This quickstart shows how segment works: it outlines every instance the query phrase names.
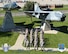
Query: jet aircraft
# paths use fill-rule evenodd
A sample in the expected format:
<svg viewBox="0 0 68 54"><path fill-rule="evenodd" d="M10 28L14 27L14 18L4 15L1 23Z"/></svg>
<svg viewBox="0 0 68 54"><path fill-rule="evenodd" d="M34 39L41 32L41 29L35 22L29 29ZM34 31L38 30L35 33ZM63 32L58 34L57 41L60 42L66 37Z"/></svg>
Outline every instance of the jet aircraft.
<svg viewBox="0 0 68 54"><path fill-rule="evenodd" d="M13 10L16 9L14 10L19 9L22 8L16 4L16 2L10 2L12 3L5 4L3 8L5 10Z"/></svg>
<svg viewBox="0 0 68 54"><path fill-rule="evenodd" d="M36 4L35 2L34 7L34 11L25 11L23 12L28 13L33 14L31 15L42 20L42 22L41 29L44 30L45 30L46 22L47 21L63 21L61 22L65 21L65 17L66 17L62 12L58 11L53 11L49 10L49 9L45 11L41 10L37 2Z"/></svg>

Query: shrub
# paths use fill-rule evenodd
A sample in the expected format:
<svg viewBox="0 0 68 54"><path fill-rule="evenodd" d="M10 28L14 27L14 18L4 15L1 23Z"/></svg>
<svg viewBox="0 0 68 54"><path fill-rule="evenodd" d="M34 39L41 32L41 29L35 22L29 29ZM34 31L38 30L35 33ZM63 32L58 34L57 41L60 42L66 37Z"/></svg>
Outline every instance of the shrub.
<svg viewBox="0 0 68 54"><path fill-rule="evenodd" d="M26 3L23 8L24 11L33 11L34 9L34 2L26 2Z"/></svg>

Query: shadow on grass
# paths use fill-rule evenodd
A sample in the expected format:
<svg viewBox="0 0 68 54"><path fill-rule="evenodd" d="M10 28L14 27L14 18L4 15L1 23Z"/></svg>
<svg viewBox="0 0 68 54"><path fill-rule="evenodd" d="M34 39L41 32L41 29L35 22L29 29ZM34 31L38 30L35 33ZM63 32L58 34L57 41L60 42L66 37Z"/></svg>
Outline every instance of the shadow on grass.
<svg viewBox="0 0 68 54"><path fill-rule="evenodd" d="M17 27L18 26L22 26L29 29L33 28L34 24L37 23L41 23L41 21L33 21L33 22L29 24L25 24L25 22L17 23L15 23ZM68 26L66 26L54 27L52 23L51 26L52 30L55 30L68 34ZM39 26L41 25L37 25L35 26Z"/></svg>
<svg viewBox="0 0 68 54"><path fill-rule="evenodd" d="M59 27L56 27L60 29L58 31L68 34L68 29L67 31L68 26L63 26Z"/></svg>
<svg viewBox="0 0 68 54"><path fill-rule="evenodd" d="M17 27L18 26L23 26L25 22L21 22L19 23L15 23Z"/></svg>
<svg viewBox="0 0 68 54"><path fill-rule="evenodd" d="M23 24L26 22L23 22L19 23L15 23L17 27L18 26L22 26L26 28L33 28L34 22L33 22L29 24Z"/></svg>
<svg viewBox="0 0 68 54"><path fill-rule="evenodd" d="M25 24L25 22L15 23L17 27L18 26L22 26L26 28L30 28L29 29L33 28L34 24L37 23L41 23L41 21L33 21L33 22L29 24Z"/></svg>
<svg viewBox="0 0 68 54"><path fill-rule="evenodd" d="M52 25L51 24L52 29L54 29L61 32L68 34L68 26L65 26L55 27Z"/></svg>
<svg viewBox="0 0 68 54"><path fill-rule="evenodd" d="M32 24L28 24L24 25L24 27L29 29L33 28L34 22L30 23Z"/></svg>
<svg viewBox="0 0 68 54"><path fill-rule="evenodd" d="M0 37L3 37L8 36L8 37L12 36L12 32L0 32Z"/></svg>
<svg viewBox="0 0 68 54"><path fill-rule="evenodd" d="M26 50L17 49L19 50L12 51L12 54L30 54L30 51L28 50L24 51Z"/></svg>
<svg viewBox="0 0 68 54"><path fill-rule="evenodd" d="M46 48L49 44L50 46L49 39L49 38L44 38L44 45Z"/></svg>
<svg viewBox="0 0 68 54"><path fill-rule="evenodd" d="M34 23L41 23L41 21L34 21Z"/></svg>

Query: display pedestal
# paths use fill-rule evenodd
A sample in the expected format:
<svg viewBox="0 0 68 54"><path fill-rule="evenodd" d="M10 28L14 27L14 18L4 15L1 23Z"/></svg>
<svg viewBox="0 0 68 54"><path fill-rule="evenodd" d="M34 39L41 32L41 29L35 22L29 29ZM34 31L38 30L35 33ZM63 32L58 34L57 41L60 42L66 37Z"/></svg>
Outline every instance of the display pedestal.
<svg viewBox="0 0 68 54"><path fill-rule="evenodd" d="M42 21L41 26L40 28L44 31L46 31L51 30L51 26L50 25L47 21Z"/></svg>
<svg viewBox="0 0 68 54"><path fill-rule="evenodd" d="M11 11L6 11L3 23L1 31L6 32L6 31L10 31L15 28L15 27L12 15Z"/></svg>

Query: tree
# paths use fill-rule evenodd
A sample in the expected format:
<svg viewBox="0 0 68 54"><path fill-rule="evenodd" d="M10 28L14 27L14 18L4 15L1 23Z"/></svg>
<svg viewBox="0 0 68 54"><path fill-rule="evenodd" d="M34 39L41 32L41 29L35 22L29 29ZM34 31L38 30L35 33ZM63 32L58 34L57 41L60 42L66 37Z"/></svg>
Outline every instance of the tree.
<svg viewBox="0 0 68 54"><path fill-rule="evenodd" d="M27 1L23 8L23 11L33 11L34 9L34 3L36 2L32 2L28 1L28 3ZM32 15L28 13L26 13L30 18L31 16L31 22L32 20Z"/></svg>
<svg viewBox="0 0 68 54"><path fill-rule="evenodd" d="M33 11L34 9L34 2L27 1L23 8L24 11Z"/></svg>

